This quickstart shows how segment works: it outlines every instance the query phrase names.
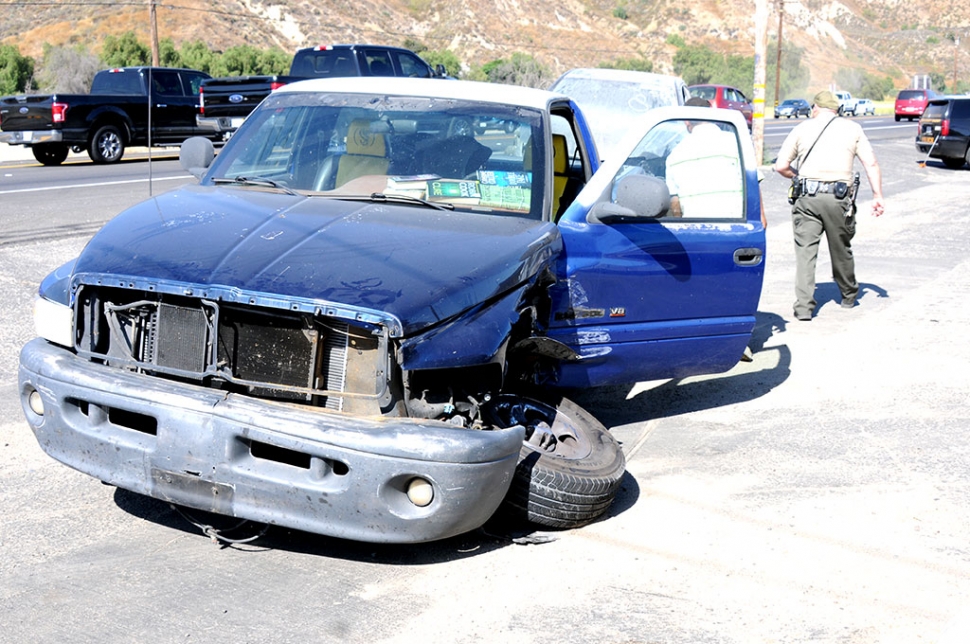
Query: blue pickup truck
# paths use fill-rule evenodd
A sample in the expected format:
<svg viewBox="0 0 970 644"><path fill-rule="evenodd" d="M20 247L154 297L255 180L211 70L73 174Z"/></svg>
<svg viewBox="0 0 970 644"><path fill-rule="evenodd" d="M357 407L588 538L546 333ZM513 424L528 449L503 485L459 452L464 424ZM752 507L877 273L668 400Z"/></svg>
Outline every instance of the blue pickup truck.
<svg viewBox="0 0 970 644"><path fill-rule="evenodd" d="M41 284L34 312L38 335L21 350L19 389L24 413L42 448L52 457L101 481L182 506L339 537L375 542L424 542L476 529L497 512L535 525L571 529L597 519L609 509L626 468L622 448L603 425L567 397L575 389L726 371L739 361L752 333L763 277L765 241L754 155L745 122L733 112L696 107L659 108L641 115L623 145L601 165L586 119L571 98L546 91L468 82L352 78L295 82L276 91L254 111L216 158L209 140L192 138L182 146L182 163L201 180L134 206L105 225L76 259L52 272ZM693 172L681 145L695 134L725 143L715 159L709 146ZM467 131L467 121L504 126Z"/></svg>

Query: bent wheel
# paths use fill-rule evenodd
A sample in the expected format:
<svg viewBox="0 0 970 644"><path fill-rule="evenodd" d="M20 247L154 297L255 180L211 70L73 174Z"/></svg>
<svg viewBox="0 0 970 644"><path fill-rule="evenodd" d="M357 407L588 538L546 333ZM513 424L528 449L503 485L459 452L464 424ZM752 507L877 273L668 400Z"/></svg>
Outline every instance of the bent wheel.
<svg viewBox="0 0 970 644"><path fill-rule="evenodd" d="M497 425L505 427L521 424L526 427L526 435L511 485L500 512L508 517L554 528L573 528L588 524L606 512L614 500L625 469L625 459L618 443L600 422L576 404L562 397L556 406L508 393L494 398L483 411Z"/></svg>

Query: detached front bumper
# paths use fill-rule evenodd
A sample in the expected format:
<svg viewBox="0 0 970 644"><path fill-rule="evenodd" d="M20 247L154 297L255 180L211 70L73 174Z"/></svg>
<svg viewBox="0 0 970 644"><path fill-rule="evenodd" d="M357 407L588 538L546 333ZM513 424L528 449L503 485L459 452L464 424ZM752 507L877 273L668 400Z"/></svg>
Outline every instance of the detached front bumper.
<svg viewBox="0 0 970 644"><path fill-rule="evenodd" d="M57 130L27 130L25 131L6 131L0 132L0 142L12 145L25 145L30 146L43 143L57 143L63 141L63 135L61 131Z"/></svg>
<svg viewBox="0 0 970 644"><path fill-rule="evenodd" d="M373 542L425 542L448 537L480 527L494 512L508 491L524 435L523 427L478 432L431 421L356 417L317 408L271 402L129 372L81 359L64 349L37 338L22 348L18 386L25 414L41 447L53 458L109 484L188 507L343 538ZM434 500L423 508L408 499L407 485L416 477L432 482ZM33 393L38 393L44 408L37 413L37 400Z"/></svg>

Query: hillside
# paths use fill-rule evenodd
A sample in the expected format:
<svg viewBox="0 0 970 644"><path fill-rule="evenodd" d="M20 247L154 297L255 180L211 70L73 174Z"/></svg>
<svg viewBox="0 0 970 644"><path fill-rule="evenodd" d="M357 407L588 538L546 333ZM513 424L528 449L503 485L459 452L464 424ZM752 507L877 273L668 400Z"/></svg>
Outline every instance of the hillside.
<svg viewBox="0 0 970 644"><path fill-rule="evenodd" d="M700 0L689 4L667 0L482 0L473 4L457 0L333 0L325 5L307 0L177 0L177 4L157 5L159 36L179 44L199 39L218 50L245 43L258 47L277 46L287 51L308 45L343 42L370 42L399 45L411 37L434 49L450 49L467 65L477 65L521 51L532 55L557 74L571 67L590 66L619 58L644 57L653 62L655 71L670 72L675 48L667 43L668 34L677 34L690 44L706 44L720 51L752 55L754 0ZM970 3L915 2L918 7L896 0L790 1L785 2L783 38L804 48L813 90L832 84L836 70L847 67L891 76L900 88L916 73L942 73L951 81L955 65L961 77L970 77ZM97 52L105 35L134 30L143 42L149 42L149 13L145 3L85 4L83 0L24 1L8 3L0 15L0 43L17 45L22 53L41 59L44 44L83 45ZM768 34L774 39L778 26L778 2L771 2ZM948 33L957 36L959 45L947 38Z"/></svg>

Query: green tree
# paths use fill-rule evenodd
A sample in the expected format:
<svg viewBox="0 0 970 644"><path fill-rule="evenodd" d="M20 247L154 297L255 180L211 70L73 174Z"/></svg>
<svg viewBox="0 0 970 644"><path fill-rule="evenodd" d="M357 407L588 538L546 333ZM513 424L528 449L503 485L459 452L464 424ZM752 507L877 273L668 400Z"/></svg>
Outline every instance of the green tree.
<svg viewBox="0 0 970 644"><path fill-rule="evenodd" d="M288 73L290 69L293 57L292 53L288 53L278 48L270 48L261 52L258 61L258 74L273 75L280 75Z"/></svg>
<svg viewBox="0 0 970 644"><path fill-rule="evenodd" d="M164 38L159 43L159 58L161 66L170 67L182 67L183 63L181 57L174 44L171 38Z"/></svg>
<svg viewBox="0 0 970 644"><path fill-rule="evenodd" d="M678 75L689 85L711 83L722 83L726 72L726 60L724 56L715 52L706 46L686 45L679 47L673 58L673 71Z"/></svg>
<svg viewBox="0 0 970 644"><path fill-rule="evenodd" d="M944 74L937 72L933 72L929 74L932 88L938 92L944 93L948 91L947 88L946 79Z"/></svg>
<svg viewBox="0 0 970 644"><path fill-rule="evenodd" d="M783 42L781 57L781 72L779 76L780 91L778 93L779 101L789 98L805 98L810 78L809 69L801 63L805 50L788 42ZM774 105L776 72L778 67L777 40L775 39L768 44L767 50L776 54L769 56L766 67L766 105Z"/></svg>
<svg viewBox="0 0 970 644"><path fill-rule="evenodd" d="M24 92L29 89L33 77L35 64L33 59L20 54L19 48L11 45L0 45L0 94L11 94Z"/></svg>
<svg viewBox="0 0 970 644"><path fill-rule="evenodd" d="M599 64L598 68L615 69L649 72L653 71L653 62L642 57L640 58L621 58L611 61Z"/></svg>
<svg viewBox="0 0 970 644"><path fill-rule="evenodd" d="M213 64L217 56L210 49L201 39L183 44L179 51L179 55L182 65L188 68L211 73Z"/></svg>
<svg viewBox="0 0 970 644"><path fill-rule="evenodd" d="M462 73L461 62L457 56L449 50L434 51L432 50L426 50L421 53L421 57L430 65L434 68L438 65L443 65L447 75L454 77L460 77Z"/></svg>
<svg viewBox="0 0 970 644"><path fill-rule="evenodd" d="M423 52L427 51L428 47L421 42L413 38L409 37L404 40L402 47L409 50L410 50L423 56Z"/></svg>
<svg viewBox="0 0 970 644"><path fill-rule="evenodd" d="M552 81L551 72L528 54L515 51L509 60L500 59L492 61L483 65L481 70L488 82L518 85L537 88L546 88Z"/></svg>
<svg viewBox="0 0 970 644"><path fill-rule="evenodd" d="M109 35L105 37L101 55L101 59L106 67L120 67L146 65L151 64L151 52L149 47L138 41L134 32L130 31L119 36Z"/></svg>
<svg viewBox="0 0 970 644"><path fill-rule="evenodd" d="M250 45L239 45L227 49L222 55L215 57L208 71L214 76L234 76L283 74L288 71L293 57L279 49L259 50Z"/></svg>

